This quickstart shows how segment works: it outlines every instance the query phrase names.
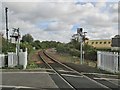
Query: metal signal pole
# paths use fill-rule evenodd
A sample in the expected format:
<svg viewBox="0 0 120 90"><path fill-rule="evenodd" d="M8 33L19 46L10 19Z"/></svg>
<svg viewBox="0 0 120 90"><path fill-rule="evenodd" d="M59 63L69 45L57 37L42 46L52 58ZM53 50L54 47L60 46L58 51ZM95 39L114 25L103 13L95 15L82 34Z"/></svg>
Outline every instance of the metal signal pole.
<svg viewBox="0 0 120 90"><path fill-rule="evenodd" d="M19 46L20 39L19 41L20 36L19 27L18 29L14 28L13 29L13 34L9 37L14 38L15 38L16 47L16 51L18 58L18 66L19 64L19 57L20 45Z"/></svg>
<svg viewBox="0 0 120 90"><path fill-rule="evenodd" d="M82 46L82 40L83 42L82 38L83 40L82 34L82 30L84 29L80 28L77 28L77 33L79 38L80 48L80 63L83 64L83 57L82 53L83 55Z"/></svg>
<svg viewBox="0 0 120 90"><path fill-rule="evenodd" d="M85 44L85 33L86 33L88 32L83 32L83 28L77 28L77 33L79 38L80 46L80 63L83 64L84 63L84 59L83 46L83 41Z"/></svg>
<svg viewBox="0 0 120 90"><path fill-rule="evenodd" d="M82 40L80 43L80 48L81 60L81 64L83 64L83 55L82 44Z"/></svg>

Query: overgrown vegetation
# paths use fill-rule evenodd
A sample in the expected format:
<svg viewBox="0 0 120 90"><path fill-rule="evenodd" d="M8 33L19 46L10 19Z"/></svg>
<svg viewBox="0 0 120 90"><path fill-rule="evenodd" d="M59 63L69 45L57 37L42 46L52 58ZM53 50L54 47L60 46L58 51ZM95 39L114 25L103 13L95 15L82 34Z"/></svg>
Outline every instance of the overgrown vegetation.
<svg viewBox="0 0 120 90"><path fill-rule="evenodd" d="M7 41L3 36L2 38L2 52L6 54L8 52L15 52L15 49L16 45L9 42L8 43L7 45Z"/></svg>
<svg viewBox="0 0 120 90"><path fill-rule="evenodd" d="M75 39L71 39L71 41L69 43L65 44L61 44L56 47L56 50L60 53L66 53L71 55L74 56L80 57L80 43ZM90 60L96 60L97 58L97 50L93 47L87 44L86 43L83 47L83 49L85 53L85 59Z"/></svg>
<svg viewBox="0 0 120 90"><path fill-rule="evenodd" d="M42 42L38 40L33 40L35 39L31 36L33 35L27 34L25 34L22 38L21 42L20 43L20 48L23 49L24 52L26 47L28 50L28 54L35 49L35 50L44 49L52 48L56 48L56 49L58 53L62 53L65 54L63 53L69 54L73 56L80 57L80 42L79 44L78 40L74 39L70 39L72 40L68 43L64 43L53 41L42 41ZM87 44L86 43L83 47L83 49L85 53L85 59L90 60L97 60L97 51L98 49L95 48ZM2 44L3 48L2 46L3 53L7 53L7 51L11 52L15 52L15 49L16 45L9 42L9 47L7 47L7 42L5 38L2 38L3 43ZM99 50L110 51L110 49L99 49Z"/></svg>
<svg viewBox="0 0 120 90"><path fill-rule="evenodd" d="M27 69L31 69L38 68L38 65L33 61L29 61L28 66L27 64Z"/></svg>

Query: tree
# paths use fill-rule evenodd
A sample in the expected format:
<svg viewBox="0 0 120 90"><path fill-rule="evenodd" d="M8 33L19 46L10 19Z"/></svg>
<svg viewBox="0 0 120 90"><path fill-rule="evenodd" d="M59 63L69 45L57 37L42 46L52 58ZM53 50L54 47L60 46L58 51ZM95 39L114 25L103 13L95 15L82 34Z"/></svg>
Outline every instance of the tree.
<svg viewBox="0 0 120 90"><path fill-rule="evenodd" d="M11 52L15 52L16 48L16 45L10 42L9 41L7 46L7 41L3 36L2 38L2 52L4 53Z"/></svg>
<svg viewBox="0 0 120 90"><path fill-rule="evenodd" d="M28 55L33 49L32 45L27 42L23 42L21 43L20 44L20 48L23 49L24 52L27 47L28 50Z"/></svg>
<svg viewBox="0 0 120 90"><path fill-rule="evenodd" d="M41 47L40 41L38 40L37 40L33 42L32 45L34 47L37 49L40 49Z"/></svg>
<svg viewBox="0 0 120 90"><path fill-rule="evenodd" d="M25 34L22 38L22 40L20 41L25 42L32 43L34 39L33 39L32 35L28 34Z"/></svg>

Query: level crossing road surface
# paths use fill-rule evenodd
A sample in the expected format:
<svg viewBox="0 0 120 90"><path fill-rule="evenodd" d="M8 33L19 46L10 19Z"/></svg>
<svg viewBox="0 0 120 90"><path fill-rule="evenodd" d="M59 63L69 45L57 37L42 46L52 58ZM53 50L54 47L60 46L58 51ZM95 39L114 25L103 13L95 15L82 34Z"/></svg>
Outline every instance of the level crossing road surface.
<svg viewBox="0 0 120 90"><path fill-rule="evenodd" d="M50 72L45 71L43 72L2 72L2 81L3 89L1 90L43 90L56 89L60 90L59 89L63 90L64 89L73 90L63 81L54 73L50 71ZM63 74L64 77L70 81L68 82L70 82L79 90L83 90L83 88L88 90L88 89L92 88L92 90L94 89L94 90L98 89L103 90L112 90L108 88L105 88L102 86L90 80L85 78L81 75L82 76L77 75L67 74ZM116 88L117 88L118 87L113 87ZM116 90L118 89L114 89Z"/></svg>

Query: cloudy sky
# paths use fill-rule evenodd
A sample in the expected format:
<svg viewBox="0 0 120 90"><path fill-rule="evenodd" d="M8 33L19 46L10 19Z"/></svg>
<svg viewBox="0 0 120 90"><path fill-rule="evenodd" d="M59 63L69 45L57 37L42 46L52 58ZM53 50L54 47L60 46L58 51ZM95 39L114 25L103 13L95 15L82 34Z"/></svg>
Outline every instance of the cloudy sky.
<svg viewBox="0 0 120 90"><path fill-rule="evenodd" d="M8 11L9 25L10 32L8 33L11 33L13 27L16 28L20 28L20 31L22 35L29 33L30 34L35 38L33 39L37 39L41 41L50 40L52 40L64 42L69 42L71 38L72 35L76 33L77 28L83 28L87 33L87 37L91 39L109 39L118 33L118 0L114 0L114 2L111 1L113 0L34 0L34 2L31 0L22 0L24 1L18 0L10 0L9 2L5 2L8 0L4 0L6 1L2 2L2 32L5 33L5 12L5 7L8 7Z"/></svg>

